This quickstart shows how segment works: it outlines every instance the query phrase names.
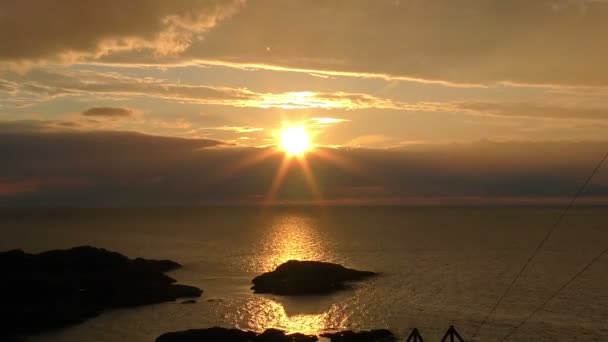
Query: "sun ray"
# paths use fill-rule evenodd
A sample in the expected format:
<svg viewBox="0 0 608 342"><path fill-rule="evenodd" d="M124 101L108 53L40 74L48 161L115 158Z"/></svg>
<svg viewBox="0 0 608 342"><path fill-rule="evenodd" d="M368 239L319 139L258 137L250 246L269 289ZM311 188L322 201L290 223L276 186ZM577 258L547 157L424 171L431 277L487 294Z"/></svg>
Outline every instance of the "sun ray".
<svg viewBox="0 0 608 342"><path fill-rule="evenodd" d="M221 169L221 171L216 174L214 180L218 181L226 179L236 175L274 156L277 156L281 153L272 148L255 148L255 152L251 155L234 165L230 165L226 167Z"/></svg>
<svg viewBox="0 0 608 342"><path fill-rule="evenodd" d="M308 189L313 197L313 202L317 204L325 204L324 197L310 162L316 158L329 162L345 170L353 173L365 179L372 179L361 166L354 164L346 157L334 152L332 148L321 147L313 149L309 135L304 126L285 126L274 136L279 140L275 148L263 148L255 149L255 152L242 160L218 173L218 178L229 178L248 168L254 167L268 159L283 155L269 186L268 190L261 203L268 205L276 204L278 195L281 187L284 183L290 168L294 165L299 168Z"/></svg>
<svg viewBox="0 0 608 342"><path fill-rule="evenodd" d="M275 200L279 189L282 184L290 165L290 160L286 155L282 160L280 165L274 177L269 191L266 197L266 202L270 204Z"/></svg>
<svg viewBox="0 0 608 342"><path fill-rule="evenodd" d="M279 154L279 152L271 148L263 148L260 152L253 155L243 160L236 165L232 166L231 170L227 170L227 172L237 173L263 161Z"/></svg>
<svg viewBox="0 0 608 342"><path fill-rule="evenodd" d="M301 169L304 176L306 182L314 197L316 202L321 203L323 199L321 192L313 172L306 158L302 157L296 159Z"/></svg>
<svg viewBox="0 0 608 342"><path fill-rule="evenodd" d="M340 156L336 153L332 153L332 149L328 148L320 148L315 151L314 155L322 159L330 162L337 166L349 171L353 172L359 175L367 178L369 176L364 172L364 168L351 162L347 158Z"/></svg>

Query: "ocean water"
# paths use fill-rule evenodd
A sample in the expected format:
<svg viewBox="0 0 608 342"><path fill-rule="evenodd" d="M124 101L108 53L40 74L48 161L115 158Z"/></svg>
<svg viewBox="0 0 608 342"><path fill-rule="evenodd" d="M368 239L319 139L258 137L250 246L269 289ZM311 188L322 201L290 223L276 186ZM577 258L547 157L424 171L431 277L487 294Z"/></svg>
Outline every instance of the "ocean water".
<svg viewBox="0 0 608 342"><path fill-rule="evenodd" d="M343 207L310 208L287 207L283 208L205 208L0 210L0 250L19 248L32 252L87 244L120 252L130 257L166 258L181 262L185 267L169 274L180 282L201 287L205 292L196 304L169 303L109 311L80 325L28 338L32 341L152 341L163 332L214 326L235 327L260 331L271 327L306 333L346 329L388 328L404 338L413 327L419 327L426 341L439 341L446 328L453 323L467 341L561 211L554 208L443 208ZM608 244L608 210L604 208L584 208L571 211L509 295L481 331L476 341L497 341L547 298ZM510 341L608 341L608 257L603 257L513 335ZM359 284L352 290L328 296L293 298L254 294L249 290L251 278L290 259L331 261L359 269L381 272L382 276Z"/></svg>

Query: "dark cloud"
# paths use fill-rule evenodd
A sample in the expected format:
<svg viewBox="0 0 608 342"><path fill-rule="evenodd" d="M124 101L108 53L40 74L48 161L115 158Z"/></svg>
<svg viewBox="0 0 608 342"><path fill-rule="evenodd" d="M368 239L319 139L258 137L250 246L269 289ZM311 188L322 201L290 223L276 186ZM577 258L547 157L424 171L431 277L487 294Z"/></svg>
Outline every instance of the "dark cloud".
<svg viewBox="0 0 608 342"><path fill-rule="evenodd" d="M129 117L133 115L134 111L128 108L110 107L94 107L86 110L81 113L83 116L92 117L120 118Z"/></svg>
<svg viewBox="0 0 608 342"><path fill-rule="evenodd" d="M0 124L0 153L3 167L0 171L0 205L136 205L259 202L266 196L282 159L282 154L276 154L257 163L248 163L252 158L270 150L255 148L209 148L222 144L212 140L168 138L125 132L64 130L47 128L40 122L14 122ZM410 149L375 150L371 149L326 149L324 153L333 155L336 163L312 154L308 159L324 199L331 201L348 200L371 202L389 199L404 199L478 198L484 201L506 198L540 199L569 197L575 192L608 148L608 142L479 142L471 144L420 146ZM300 169L294 164L287 173L284 184L277 196L277 200L311 200L313 196ZM608 170L604 167L584 196L608 196Z"/></svg>
<svg viewBox="0 0 608 342"><path fill-rule="evenodd" d="M206 31L218 22L234 13L241 1L191 0L164 1L160 0L132 0L128 1L112 0L64 0L60 1L30 0L5 0L0 3L0 60L18 61L27 60L44 60L60 56L73 59L80 55L99 55L116 51L147 48L161 54L174 53L183 50L197 34Z"/></svg>
<svg viewBox="0 0 608 342"><path fill-rule="evenodd" d="M126 189L140 186L150 180L159 165L175 163L177 166L201 149L222 145L220 141L201 139L186 139L148 135L132 132L108 131L83 131L65 127L58 122L38 121L0 122L0 153L3 167L0 173L0 203L11 205L12 200L3 196L14 194L29 193L32 200L39 198L48 198L47 205L61 204L64 199L63 195L71 196L76 202L81 200L95 204L104 199L89 192L96 188L101 194L108 189L112 189L114 198L119 199Z"/></svg>

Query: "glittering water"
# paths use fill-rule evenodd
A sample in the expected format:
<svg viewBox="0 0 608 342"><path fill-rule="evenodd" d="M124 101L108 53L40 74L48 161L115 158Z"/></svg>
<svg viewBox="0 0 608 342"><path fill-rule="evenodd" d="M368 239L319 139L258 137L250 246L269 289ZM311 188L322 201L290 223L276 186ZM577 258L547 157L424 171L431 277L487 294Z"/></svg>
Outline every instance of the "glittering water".
<svg viewBox="0 0 608 342"><path fill-rule="evenodd" d="M236 208L51 210L0 210L0 249L20 248L36 251L87 244L111 249L132 257L169 258L184 264L184 268L170 274L181 282L201 287L206 293L193 305L170 303L107 312L80 325L34 337L33 341L150 341L163 332L216 325L256 330L273 327L306 333L343 329L389 328L403 337L413 327L419 327L427 341L437 340L448 325L455 324L464 337L470 336L557 215L560 210L536 208L356 208L284 208L280 209ZM608 209L574 209L480 334L478 341L497 341L581 267L608 244ZM607 341L608 334L608 257L598 262L513 336L513 341ZM382 272L382 276L362 283L353 290L327 296L292 298L252 294L249 288L252 277L290 259L325 260L360 269Z"/></svg>

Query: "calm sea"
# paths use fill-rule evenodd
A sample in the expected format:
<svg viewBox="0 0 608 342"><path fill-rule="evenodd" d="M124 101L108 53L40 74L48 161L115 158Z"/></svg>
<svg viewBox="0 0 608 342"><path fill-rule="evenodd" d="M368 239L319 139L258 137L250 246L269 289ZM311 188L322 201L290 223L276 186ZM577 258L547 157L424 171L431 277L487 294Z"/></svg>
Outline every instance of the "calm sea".
<svg viewBox="0 0 608 342"><path fill-rule="evenodd" d="M152 341L163 332L216 325L256 330L272 327L307 333L339 329L389 328L403 337L413 327L418 327L427 341L437 341L448 326L453 323L464 337L469 337L559 214L559 208L457 208L331 207L327 208L228 208L113 209L0 210L0 250L19 248L32 252L83 245L103 247L132 257L167 258L183 263L184 268L170 274L182 283L199 286L206 292L196 304L169 303L107 312L80 325L31 338L32 341ZM497 341L608 244L608 209L573 209L479 335L478 341ZM608 256L595 264L517 332L511 341L608 341ZM321 260L335 262L358 269L382 272L382 276L359 285L354 290L323 297L288 298L252 294L249 288L252 277L290 259Z"/></svg>

